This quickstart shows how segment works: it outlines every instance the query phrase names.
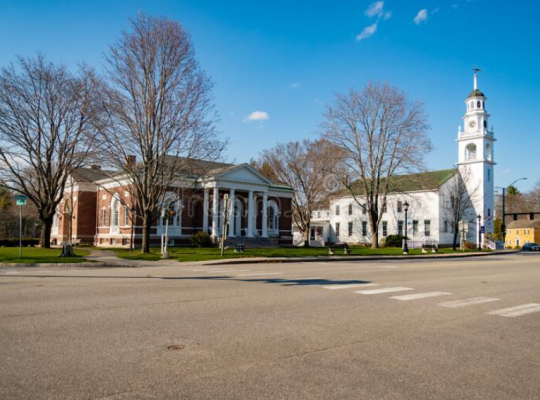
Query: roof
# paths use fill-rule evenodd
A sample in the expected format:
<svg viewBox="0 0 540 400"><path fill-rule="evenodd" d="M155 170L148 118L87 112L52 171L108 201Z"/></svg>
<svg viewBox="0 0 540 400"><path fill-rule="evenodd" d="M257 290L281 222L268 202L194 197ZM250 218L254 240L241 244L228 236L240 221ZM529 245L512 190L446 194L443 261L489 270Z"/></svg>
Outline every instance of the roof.
<svg viewBox="0 0 540 400"><path fill-rule="evenodd" d="M393 176L391 180L388 193L395 193L410 192L430 190L437 190L457 173L457 169L450 169L446 170L432 171L427 172ZM359 180L352 184L355 195L361 195L364 193ZM340 193L341 196L351 195L349 190L345 190Z"/></svg>
<svg viewBox="0 0 540 400"><path fill-rule="evenodd" d="M103 170L99 168L79 168L74 170L72 174L73 178L76 182L94 182L107 177L111 174L115 172Z"/></svg>
<svg viewBox="0 0 540 400"><path fill-rule="evenodd" d="M515 229L534 228L540 228L540 220L517 220L511 222L507 225L507 229Z"/></svg>
<svg viewBox="0 0 540 400"><path fill-rule="evenodd" d="M469 94L468 98L475 97L481 97L485 98L486 97L480 90L476 89Z"/></svg>

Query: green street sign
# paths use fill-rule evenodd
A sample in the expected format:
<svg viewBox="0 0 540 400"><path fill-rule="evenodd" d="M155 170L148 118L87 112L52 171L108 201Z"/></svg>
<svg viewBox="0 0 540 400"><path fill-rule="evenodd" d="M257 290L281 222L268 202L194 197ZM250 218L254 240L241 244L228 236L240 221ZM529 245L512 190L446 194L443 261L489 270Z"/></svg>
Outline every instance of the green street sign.
<svg viewBox="0 0 540 400"><path fill-rule="evenodd" d="M26 205L27 196L21 195L16 195L18 196L14 196L14 197L16 201L16 205L18 206L22 206Z"/></svg>

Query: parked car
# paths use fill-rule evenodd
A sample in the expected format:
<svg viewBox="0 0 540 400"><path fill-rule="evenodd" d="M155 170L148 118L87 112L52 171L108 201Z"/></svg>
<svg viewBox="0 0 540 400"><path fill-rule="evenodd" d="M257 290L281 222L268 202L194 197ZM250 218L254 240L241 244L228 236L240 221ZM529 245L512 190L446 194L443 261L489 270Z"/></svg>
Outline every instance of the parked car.
<svg viewBox="0 0 540 400"><path fill-rule="evenodd" d="M535 243L525 243L522 247L522 251L540 251L540 245L539 245Z"/></svg>

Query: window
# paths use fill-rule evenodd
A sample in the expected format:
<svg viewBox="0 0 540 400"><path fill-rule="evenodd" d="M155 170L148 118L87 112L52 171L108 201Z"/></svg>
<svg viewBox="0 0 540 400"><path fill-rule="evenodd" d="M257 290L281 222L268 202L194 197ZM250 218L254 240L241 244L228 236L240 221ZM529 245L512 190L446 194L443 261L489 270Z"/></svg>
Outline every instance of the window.
<svg viewBox="0 0 540 400"><path fill-rule="evenodd" d="M425 220L424 223L424 234L427 238L428 237L431 235L431 231L430 226L431 225L430 220Z"/></svg>
<svg viewBox="0 0 540 400"><path fill-rule="evenodd" d="M120 203L117 199L114 203L113 208L113 214L112 225L115 226L119 226L120 214Z"/></svg>
<svg viewBox="0 0 540 400"><path fill-rule="evenodd" d="M387 221L383 221L382 224L382 233L383 237L389 236L388 235L388 225Z"/></svg>
<svg viewBox="0 0 540 400"><path fill-rule="evenodd" d="M367 221L362 221L362 236L367 236Z"/></svg>
<svg viewBox="0 0 540 400"><path fill-rule="evenodd" d="M387 205L386 201L384 201L382 207L382 213L386 213L387 211Z"/></svg>
<svg viewBox="0 0 540 400"><path fill-rule="evenodd" d="M104 207L101 211L101 226L106 226L107 216L106 210Z"/></svg>
<svg viewBox="0 0 540 400"><path fill-rule="evenodd" d="M367 204L363 204L362 207L362 214L365 215L367 214Z"/></svg>
<svg viewBox="0 0 540 400"><path fill-rule="evenodd" d="M403 204L402 201L398 201L397 204L397 212L400 213L401 213L403 208Z"/></svg>
<svg viewBox="0 0 540 400"><path fill-rule="evenodd" d="M443 232L447 233L448 231L448 221L446 220L444 220L444 223Z"/></svg>
<svg viewBox="0 0 540 400"><path fill-rule="evenodd" d="M479 100L477 103L477 108L481 108L481 103Z"/></svg>
<svg viewBox="0 0 540 400"><path fill-rule="evenodd" d="M104 239L102 238L100 238L99 241L100 244L103 244L104 243Z"/></svg>
<svg viewBox="0 0 540 400"><path fill-rule="evenodd" d="M335 206L335 213L338 217L340 214L340 206L339 204Z"/></svg>
<svg viewBox="0 0 540 400"><path fill-rule="evenodd" d="M413 236L419 235L418 234L418 222L417 220L413 220Z"/></svg>
<svg viewBox="0 0 540 400"><path fill-rule="evenodd" d="M339 237L340 235L340 223L336 223L335 226L335 231L336 237Z"/></svg>
<svg viewBox="0 0 540 400"><path fill-rule="evenodd" d="M317 212L317 217L320 218L321 218L321 212L319 212L321 211Z"/></svg>
<svg viewBox="0 0 540 400"><path fill-rule="evenodd" d="M489 169L487 169L487 182L491 182L491 170Z"/></svg>
<svg viewBox="0 0 540 400"><path fill-rule="evenodd" d="M491 217L491 210L489 207L487 211L487 216L490 217Z"/></svg>
<svg viewBox="0 0 540 400"><path fill-rule="evenodd" d="M351 215L353 214L353 205L351 202L348 206L348 214Z"/></svg>
<svg viewBox="0 0 540 400"><path fill-rule="evenodd" d="M354 223L350 222L348 224L348 236L352 236L353 232L353 224Z"/></svg>
<svg viewBox="0 0 540 400"><path fill-rule="evenodd" d="M123 246L127 246L128 242L127 239L123 238L122 240L122 244Z"/></svg>
<svg viewBox="0 0 540 400"><path fill-rule="evenodd" d="M467 145L465 151L465 160L472 160L476 159L476 155L477 149L475 144L471 143Z"/></svg>
<svg viewBox="0 0 540 400"><path fill-rule="evenodd" d="M401 221L398 221L398 235L402 235L403 237L403 221L399 220Z"/></svg>
<svg viewBox="0 0 540 400"><path fill-rule="evenodd" d="M126 226L130 224L130 220L129 211L130 211L128 206L125 206L124 209L124 225Z"/></svg>

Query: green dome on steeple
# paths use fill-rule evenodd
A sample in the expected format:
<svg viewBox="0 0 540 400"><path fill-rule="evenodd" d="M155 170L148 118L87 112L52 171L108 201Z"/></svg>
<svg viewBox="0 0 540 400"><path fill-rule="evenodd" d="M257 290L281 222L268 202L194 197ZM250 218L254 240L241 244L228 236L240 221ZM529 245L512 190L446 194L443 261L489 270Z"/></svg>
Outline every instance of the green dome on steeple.
<svg viewBox="0 0 540 400"><path fill-rule="evenodd" d="M481 97L486 98L486 97L480 90L476 89L475 89L469 94L468 98L477 97Z"/></svg>

